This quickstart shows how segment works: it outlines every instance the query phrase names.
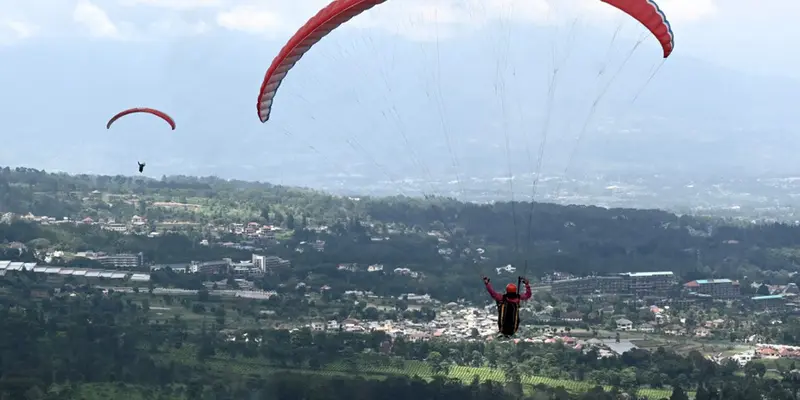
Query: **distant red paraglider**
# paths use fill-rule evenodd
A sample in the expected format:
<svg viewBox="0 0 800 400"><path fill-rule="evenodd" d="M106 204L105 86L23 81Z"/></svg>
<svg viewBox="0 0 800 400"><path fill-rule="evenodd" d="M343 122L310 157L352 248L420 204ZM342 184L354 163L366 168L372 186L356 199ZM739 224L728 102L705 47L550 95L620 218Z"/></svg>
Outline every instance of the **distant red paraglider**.
<svg viewBox="0 0 800 400"><path fill-rule="evenodd" d="M156 116L164 120L171 126L172 130L176 130L176 123L170 116L163 112L155 109L149 108L131 108L126 110L122 111L115 115L108 121L107 125L107 129L110 129L111 125L117 120L122 117L130 114L139 113L148 113Z"/></svg>

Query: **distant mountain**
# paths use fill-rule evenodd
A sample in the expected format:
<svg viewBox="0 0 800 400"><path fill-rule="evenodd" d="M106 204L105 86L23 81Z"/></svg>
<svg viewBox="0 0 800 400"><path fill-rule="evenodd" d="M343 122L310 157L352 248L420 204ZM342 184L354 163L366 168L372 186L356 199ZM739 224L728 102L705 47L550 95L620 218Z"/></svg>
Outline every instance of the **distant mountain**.
<svg viewBox="0 0 800 400"><path fill-rule="evenodd" d="M342 176L358 177L364 185L376 180L431 177L443 181L473 178L489 179L508 175L505 131L508 135L511 169L517 174L533 170L542 130L548 113L551 121L543 171L561 173L593 102L635 44L587 30L576 32L567 63L561 64L553 111L546 112L552 43L548 31L538 28L514 33L507 54L503 50L503 38L483 33L438 45L400 42L375 34L369 40L355 39L352 31L329 37L297 64L280 90L272 121L260 125L255 114L255 97L261 78L278 45L234 36L177 43L88 43L67 48L41 45L3 49L0 70L0 85L5 89L0 111L4 142L0 150L2 163L76 172L132 173L138 160L148 161L147 174L213 175L289 183L336 186ZM689 173L701 176L800 172L800 160L793 156L800 144L794 109L800 101L800 83L776 78L751 76L682 56L679 50L666 62L633 105L631 101L660 61L654 44L647 38L612 82L589 123L571 169L575 175L592 172ZM105 131L105 120L121 108L146 104L167 110L178 120L178 130L172 133L158 123L134 118ZM505 79L495 79L499 65ZM59 74L52 74L53 63L58 64Z"/></svg>

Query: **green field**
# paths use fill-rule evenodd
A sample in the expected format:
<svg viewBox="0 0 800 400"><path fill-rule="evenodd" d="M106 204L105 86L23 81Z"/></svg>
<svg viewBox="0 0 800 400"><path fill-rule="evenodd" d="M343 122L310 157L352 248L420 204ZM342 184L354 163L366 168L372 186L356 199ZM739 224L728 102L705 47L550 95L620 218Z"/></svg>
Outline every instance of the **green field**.
<svg viewBox="0 0 800 400"><path fill-rule="evenodd" d="M51 387L48 392L52 394L58 393L58 399L71 400L105 400L114 399L137 400L188 400L185 394L185 389L181 386L177 386L165 388L152 388L121 383L83 383L85 384L74 385L71 391L67 385Z"/></svg>
<svg viewBox="0 0 800 400"><path fill-rule="evenodd" d="M761 363L765 365L767 369L790 370L793 364L796 368L800 364L800 360L787 358L771 359L766 358L762 359L757 359L753 361Z"/></svg>
<svg viewBox="0 0 800 400"><path fill-rule="evenodd" d="M341 372L348 371L358 373L367 373L376 374L418 376L425 379L432 379L435 375L428 364L418 361L405 361L403 366L372 365L364 364L356 365L356 371L353 371L353 367L341 363L333 364L326 366L326 370ZM449 370L446 377L457 379L468 385L476 377L482 381L493 381L504 382L506 378L503 370L483 367L452 366ZM555 388L562 387L571 393L579 393L587 391L599 385L594 383L583 381L565 380L555 379L539 376L527 375L522 377L522 382L525 386L532 387L538 385L542 385ZM663 389L641 388L638 393L650 399L670 398L671 390ZM604 389L611 390L610 386Z"/></svg>
<svg viewBox="0 0 800 400"><path fill-rule="evenodd" d="M384 379L391 376L416 376L430 381L436 376L427 363L416 361L395 361L375 362L361 361L349 363L339 362L328 364L316 369L293 367L282 367L270 364L261 359L231 358L224 355L217 355L206 361L205 366L220 374L255 375L263 376L281 372L320 374L328 376L358 376L370 379ZM506 380L503 370L481 367L452 366L447 373L439 375L456 379L468 384L476 378L482 381L493 381L502 382ZM573 394L587 391L599 385L585 381L561 380L538 376L525 375L521 382L530 390L537 384L555 388L562 387ZM193 349L185 346L183 349L170 353L169 358L178 362L194 365L198 363ZM671 397L671 389L640 388L638 394L654 400ZM610 386L604 389L611 390Z"/></svg>
<svg viewBox="0 0 800 400"><path fill-rule="evenodd" d="M780 371L789 371L796 367L800 364L800 360L783 358L781 359L757 359L752 361L759 363L764 364L768 371L764 374L764 378L779 380L784 379Z"/></svg>
<svg viewBox="0 0 800 400"><path fill-rule="evenodd" d="M202 313L197 313L181 304L179 295L172 296L175 300L168 304L164 301L164 295L151 295L146 292L125 295L140 306L146 300L149 304L149 318L160 323L178 318L187 323L192 330L198 330L204 324L210 324L217 321L212 309L220 307L225 308L225 323L219 326L223 329L240 329L274 328L281 324L287 324L287 319L275 316L259 315L257 320L253 313L247 314L237 310L237 306L243 308L248 305L257 304L250 308L255 313L262 311L273 311L274 306L260 304L253 300L230 297L220 297L211 302L200 302L196 300L196 296L190 298L193 304L202 304L206 311ZM297 326L312 322L326 321L340 309L341 305L328 303L318 300L314 308L307 315L295 317L290 323Z"/></svg>
<svg viewBox="0 0 800 400"><path fill-rule="evenodd" d="M699 340L685 337L663 336L649 334L645 340L630 340L633 344L642 349L654 351L659 347L663 347L684 355L693 351L697 351L705 355L716 355L722 353L725 355L731 355L743 352L752 349L752 346L739 343L736 344L722 341Z"/></svg>

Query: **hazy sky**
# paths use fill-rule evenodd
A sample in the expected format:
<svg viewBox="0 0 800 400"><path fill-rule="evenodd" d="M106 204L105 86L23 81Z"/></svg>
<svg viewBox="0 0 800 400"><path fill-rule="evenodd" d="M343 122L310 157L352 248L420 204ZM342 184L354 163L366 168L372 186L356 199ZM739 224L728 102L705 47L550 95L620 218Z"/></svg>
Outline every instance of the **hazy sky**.
<svg viewBox="0 0 800 400"><path fill-rule="evenodd" d="M101 0L93 1L5 0L0 18L0 39L5 46L36 46L43 42L56 40L74 43L90 40L116 41L123 45L130 41L149 40L162 41L181 36L213 37L227 31L279 41L295 30L298 25L327 2L318 0L283 1L279 0ZM677 54L689 54L746 70L800 77L800 69L796 68L798 52L789 50L800 36L800 25L794 24L794 18L800 11L800 4L787 0L660 0L659 4L671 20L676 34ZM512 20L517 23L552 23L555 19L562 23L578 15L613 29L612 18L618 13L596 0L390 0L348 26L353 28L384 29L402 34L406 40L424 40L430 38L433 26L438 25L441 31L458 27L459 33L471 29L479 29L481 24L494 19ZM514 7L514 18L507 18L508 7ZM269 52L276 47L271 43L263 49ZM414 21L400 27L398 21Z"/></svg>
<svg viewBox="0 0 800 400"><path fill-rule="evenodd" d="M643 32L633 20L597 0L390 0L354 20L322 42L292 71L278 94L273 122L260 124L254 107L261 78L280 46L307 18L328 2L317 0L3 0L0 16L0 128L8 145L0 147L0 164L20 164L73 171L127 172L139 153L157 167L149 173L215 173L214 169L244 151L252 162L243 177L272 177L273 157L304 151L308 157L307 146L275 132L277 128L296 131L345 126L353 130L441 129L492 131L495 136L539 117L495 100L491 106L481 104L483 96L503 90L508 101L525 102L528 81L520 67L548 57L547 49L526 60L527 49L546 32L551 43L579 42L573 48L589 47L602 56L616 28L622 28L607 69L615 69ZM682 74L688 89L694 85L687 75L694 64L704 65L700 81L733 75L741 87L751 74L800 81L800 53L794 50L800 37L800 25L792 23L800 11L800 3L784 0L659 0L660 5L672 23L677 48L650 86L678 90L668 74ZM151 106L170 112L178 122L178 132L170 137L158 122L141 119L119 122L111 141L103 123L118 110L135 106ZM660 48L652 36L645 38L637 52L638 70L616 79L630 100L660 61ZM726 121L724 106L716 107L715 95L724 103L734 101L724 93L707 94L704 113ZM565 78L573 87L565 102L576 99L575 81L593 81L599 72L575 72ZM516 115L461 125L481 113L473 108L499 110ZM653 89L642 95L642 102L679 101ZM449 68L442 77L436 76L434 45ZM437 84L448 110L435 112L438 103L429 99ZM584 119L561 116L552 124L579 126ZM485 82L474 84L474 76L488 76L502 69L503 78ZM577 63L603 72L607 67L587 58ZM590 124L592 130L601 130L612 120L599 117ZM378 107L378 99L396 95L391 105ZM382 66L379 70L352 60L367 60ZM579 35L571 39L569 27L580 24ZM412 77L407 73L416 68L423 72ZM413 139L424 145L425 133ZM475 146L501 147L500 142ZM401 108L416 101L418 108ZM164 151L144 149L153 144ZM362 119L359 114L382 114ZM378 143L365 139L364 147ZM597 97L586 94L585 103ZM237 148L228 146L236 138ZM326 144L316 145L324 153Z"/></svg>

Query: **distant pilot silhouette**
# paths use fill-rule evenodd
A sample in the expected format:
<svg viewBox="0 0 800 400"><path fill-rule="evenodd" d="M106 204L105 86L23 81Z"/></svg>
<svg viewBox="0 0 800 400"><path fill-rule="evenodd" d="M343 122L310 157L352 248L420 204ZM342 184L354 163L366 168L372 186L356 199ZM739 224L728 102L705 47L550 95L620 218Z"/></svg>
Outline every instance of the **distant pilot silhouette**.
<svg viewBox="0 0 800 400"><path fill-rule="evenodd" d="M146 164L147 163L142 163L137 161L138 165L139 172L142 173L143 173L143 170Z"/></svg>

